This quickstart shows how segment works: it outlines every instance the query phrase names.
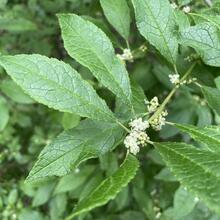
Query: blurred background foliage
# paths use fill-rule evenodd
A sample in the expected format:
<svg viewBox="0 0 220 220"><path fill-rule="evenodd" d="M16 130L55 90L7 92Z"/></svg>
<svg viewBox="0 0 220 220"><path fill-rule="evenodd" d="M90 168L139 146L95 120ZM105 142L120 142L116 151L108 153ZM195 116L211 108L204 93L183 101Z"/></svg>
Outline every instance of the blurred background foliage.
<svg viewBox="0 0 220 220"><path fill-rule="evenodd" d="M58 112L36 103L29 97L0 69L0 216L1 220L61 220L72 212L75 202L87 196L90 191L107 176L116 170L122 157L121 148L117 148L117 153L110 153L100 158L92 160L82 165L67 176L46 181L33 185L25 184L24 181L37 156L44 146L50 142L61 130L75 127L80 121L79 116ZM122 53L122 49L126 47L126 43L109 24L104 16L98 0L0 0L0 54L37 53L51 57L55 57L71 64L87 80L95 87L100 95L106 100L110 107L114 109L114 96L97 82L86 68L81 66L68 56L63 47L56 13L75 13L84 16L102 29L112 41L118 53ZM134 181L119 194L116 199L105 206L76 218L80 219L117 220L152 220L157 219L172 220L218 220L220 217L213 213L202 203L185 189L181 188L175 178L164 164L159 156L152 148L148 147L139 155L142 167ZM137 31L133 18L131 29L130 44L135 56L135 61L127 65L131 79L139 83L149 99L156 95L163 99L172 86L169 82L168 75L173 71L166 62L151 46L147 44ZM169 121L192 124L200 126L215 124L219 124L220 120L218 116L212 112L203 99L197 87L182 87L169 107ZM219 70L206 66L201 62L193 72L194 76L207 85L213 86L214 79L219 75ZM161 131L159 137L152 132L153 139L182 140L189 142L189 137L185 135L180 135L177 129L168 126ZM183 74L189 66L187 59L198 59L192 50L181 48L181 54L178 64L179 71ZM206 6L203 1L179 0L180 5L189 4L197 10L201 10ZM130 1L131 16L134 17Z"/></svg>

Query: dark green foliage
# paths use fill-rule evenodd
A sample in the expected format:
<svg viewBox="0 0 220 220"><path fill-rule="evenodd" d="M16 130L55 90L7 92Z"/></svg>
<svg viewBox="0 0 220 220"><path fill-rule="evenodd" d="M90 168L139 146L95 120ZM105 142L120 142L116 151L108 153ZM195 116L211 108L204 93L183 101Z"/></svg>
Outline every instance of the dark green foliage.
<svg viewBox="0 0 220 220"><path fill-rule="evenodd" d="M7 220L135 220L220 220L220 82L219 78L220 56L220 0L214 0L169 0L4 0L0 0L0 220ZM151 127L146 130L149 139L136 155L126 148L123 142L128 135L129 121L141 117L149 122ZM167 109L166 125L156 132L151 123ZM157 95L160 105L153 114L149 112L148 102ZM180 81L176 84L171 82L170 75L180 74Z"/></svg>

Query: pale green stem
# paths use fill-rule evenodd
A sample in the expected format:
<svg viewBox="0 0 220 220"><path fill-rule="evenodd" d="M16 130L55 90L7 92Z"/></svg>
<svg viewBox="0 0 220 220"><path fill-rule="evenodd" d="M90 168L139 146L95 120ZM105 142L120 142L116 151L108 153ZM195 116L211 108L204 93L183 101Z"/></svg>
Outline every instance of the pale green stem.
<svg viewBox="0 0 220 220"><path fill-rule="evenodd" d="M177 67L174 63L173 67L174 67L175 74L179 74L177 68Z"/></svg>
<svg viewBox="0 0 220 220"><path fill-rule="evenodd" d="M153 145L155 143L152 141L148 140L147 143Z"/></svg>
<svg viewBox="0 0 220 220"><path fill-rule="evenodd" d="M194 84L201 88L203 86L197 82L194 82Z"/></svg>
<svg viewBox="0 0 220 220"><path fill-rule="evenodd" d="M167 104L173 96L179 87L179 85L176 85L171 91L160 106L154 114L150 117L149 122L150 122L159 116L164 109ZM192 64L190 68L188 70L180 80L180 84L182 82L190 75L196 64L195 62L194 64ZM130 130L125 126L118 120L116 120L116 123L120 125L126 132L130 133Z"/></svg>
<svg viewBox="0 0 220 220"><path fill-rule="evenodd" d="M175 124L175 123L167 121L166 120L166 124L174 126Z"/></svg>
<svg viewBox="0 0 220 220"><path fill-rule="evenodd" d="M159 116L164 109L167 104L173 96L179 87L179 85L176 85L171 91L160 106L154 114L150 117L149 122L150 122ZM182 78L181 77L180 83L182 82L190 75L196 64L195 62L188 70Z"/></svg>
<svg viewBox="0 0 220 220"><path fill-rule="evenodd" d="M126 44L128 49L130 49L130 45L128 40L126 40Z"/></svg>
<svg viewBox="0 0 220 220"><path fill-rule="evenodd" d="M125 130L129 133L130 133L130 130L119 121L117 119L116 123L119 125Z"/></svg>

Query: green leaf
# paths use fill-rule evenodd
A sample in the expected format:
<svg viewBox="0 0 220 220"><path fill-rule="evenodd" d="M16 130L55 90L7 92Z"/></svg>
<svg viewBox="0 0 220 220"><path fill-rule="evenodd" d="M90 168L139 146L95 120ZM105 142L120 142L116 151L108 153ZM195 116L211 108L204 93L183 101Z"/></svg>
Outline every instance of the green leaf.
<svg viewBox="0 0 220 220"><path fill-rule="evenodd" d="M114 121L114 116L105 103L96 93L94 89L90 85L90 84L83 80L79 74L67 64L54 58L49 58L39 55L18 55L14 56L4 56L0 57L0 64L5 68L7 72L18 85L35 100L52 108L65 112L74 113L84 117L88 117L94 119L108 121Z"/></svg>
<svg viewBox="0 0 220 220"><path fill-rule="evenodd" d="M111 24L120 34L123 38L124 37L127 41L129 37L130 27L130 21L131 23L130 14L130 10L127 4L126 0L116 0L118 1L112 0L100 0L101 5L103 9L105 15L108 20Z"/></svg>
<svg viewBox="0 0 220 220"><path fill-rule="evenodd" d="M7 79L4 79L0 84L0 88L2 92L14 101L18 103L25 104L30 104L34 103L34 100L32 99L22 91L22 89L18 86L11 80Z"/></svg>
<svg viewBox="0 0 220 220"><path fill-rule="evenodd" d="M0 9L4 9L6 6L8 0L1 0L0 3Z"/></svg>
<svg viewBox="0 0 220 220"><path fill-rule="evenodd" d="M71 14L61 14L58 15L62 33L62 37L64 41L65 48L70 56L77 60L76 61L90 69L90 70L101 83L110 90L118 97L127 104L131 106L131 95L130 84L127 71L123 63L119 60L115 54L112 44L104 32L92 23L83 19L77 15Z"/></svg>
<svg viewBox="0 0 220 220"><path fill-rule="evenodd" d="M105 171L105 176L109 176L113 174L118 168L119 166L118 162L118 158L117 154L114 153L114 152L111 152L107 153L99 157L100 163L100 168Z"/></svg>
<svg viewBox="0 0 220 220"><path fill-rule="evenodd" d="M49 210L51 219L56 220L61 220L62 218L62 216L65 212L67 208L66 205L67 207L67 200L68 202L67 195L65 193L57 195L50 200L49 207L50 207Z"/></svg>
<svg viewBox="0 0 220 220"><path fill-rule="evenodd" d="M79 203L76 207L75 212L68 219L67 217L68 220L73 218L73 217L83 213L91 210L97 207L101 206L105 204L110 200L115 198L116 196L122 189L124 187L128 184L135 175L139 166L139 162L138 161L134 156L130 155L129 154L119 169L111 176L110 176L106 179L93 191L92 191L90 195L81 201Z"/></svg>
<svg viewBox="0 0 220 220"><path fill-rule="evenodd" d="M147 100L147 98L144 92L144 91L140 85L134 81L133 80L131 85L132 93L132 102L133 108L136 114L138 114L145 113L147 108L146 107L145 100Z"/></svg>
<svg viewBox="0 0 220 220"><path fill-rule="evenodd" d="M80 120L80 116L76 115L77 114L64 113L64 114L62 118L62 124L65 130L66 129L70 129L77 126L79 124Z"/></svg>
<svg viewBox="0 0 220 220"><path fill-rule="evenodd" d="M178 43L176 35L175 37L175 32L177 28L176 22L175 21L175 17L173 9L172 9L168 0L132 0L135 9L136 19L137 25L140 32L152 45L156 47L159 52L170 62L175 65L178 51Z"/></svg>
<svg viewBox="0 0 220 220"><path fill-rule="evenodd" d="M33 199L32 204L33 207L36 207L44 204L49 200L53 190L55 186L55 182L54 181L52 182L50 181L45 184L40 186L36 192Z"/></svg>
<svg viewBox="0 0 220 220"><path fill-rule="evenodd" d="M23 208L19 214L19 220L28 220L26 219L31 220L45 220L45 219L41 213L37 211L31 210L27 208Z"/></svg>
<svg viewBox="0 0 220 220"><path fill-rule="evenodd" d="M220 16L212 14L211 14L212 12L211 11L207 11L206 13L206 10L204 14L204 12L202 13L190 13L194 18L195 22L198 23L198 21L201 22L207 21L214 25L215 26L220 30Z"/></svg>
<svg viewBox="0 0 220 220"><path fill-rule="evenodd" d="M0 29L2 30L6 30L12 32L17 32L32 31L36 31L37 29L37 25L32 22L24 18L15 17L9 16L0 16Z"/></svg>
<svg viewBox="0 0 220 220"><path fill-rule="evenodd" d="M174 207L167 209L164 214L167 216L167 219L178 220L188 219L188 215L193 211L198 201L197 198L196 198L184 188L183 187L179 187L175 193L174 198Z"/></svg>
<svg viewBox="0 0 220 220"><path fill-rule="evenodd" d="M197 200L194 196L185 189L183 187L179 187L179 189L175 192L174 199L174 203L173 214L175 218L176 219L180 219L188 215L194 208L198 201Z"/></svg>
<svg viewBox="0 0 220 220"><path fill-rule="evenodd" d="M209 106L205 105L200 105L198 106L197 104L196 108L196 112L198 117L197 125L198 127L202 127L206 126L211 125L213 120L212 120L213 118L211 108L210 110Z"/></svg>
<svg viewBox="0 0 220 220"><path fill-rule="evenodd" d="M56 187L54 191L54 194L58 194L63 193L70 191L72 191L76 189L83 184L90 175L91 175L95 168L95 166L86 166L81 169L78 169L68 175L63 176L59 181L59 182Z"/></svg>
<svg viewBox="0 0 220 220"><path fill-rule="evenodd" d="M161 155L168 166L183 186L187 187L188 190L192 192L198 197L205 202L210 209L214 210L219 213L220 211L220 187L219 189L220 181L220 159L220 154L215 152L200 150L190 145L182 143L155 143L154 145Z"/></svg>
<svg viewBox="0 0 220 220"><path fill-rule="evenodd" d="M220 77L219 75L216 79L215 77L215 83L217 88L220 90Z"/></svg>
<svg viewBox="0 0 220 220"><path fill-rule="evenodd" d="M157 180L159 180L169 182L173 182L177 181L176 179L167 167L163 168L156 176L153 177Z"/></svg>
<svg viewBox="0 0 220 220"><path fill-rule="evenodd" d="M82 192L81 190L79 201L84 199L88 197L88 196L97 186L98 185L102 182L103 178L103 176L101 172L99 173L95 173L97 174L90 177L92 178L89 178L87 182L82 189Z"/></svg>
<svg viewBox="0 0 220 220"><path fill-rule="evenodd" d="M214 110L220 115L220 90L219 90L215 88L204 86L202 87L202 91L204 95L206 100L211 108Z"/></svg>
<svg viewBox="0 0 220 220"><path fill-rule="evenodd" d="M182 11L180 10L176 10L174 11L175 13L176 23L178 24L179 28L180 32L181 31L189 27L190 27L190 22L187 15Z"/></svg>
<svg viewBox="0 0 220 220"><path fill-rule="evenodd" d="M191 125L189 125L175 124L175 126L181 130L181 131L186 132L194 139L199 142L205 145L209 150L220 153L220 127L218 126L211 126L203 128L199 128L195 126Z"/></svg>
<svg viewBox="0 0 220 220"><path fill-rule="evenodd" d="M6 100L4 100L6 99L0 96L0 131L4 130L4 129L6 126L8 122L9 118L9 111Z"/></svg>
<svg viewBox="0 0 220 220"><path fill-rule="evenodd" d="M189 46L195 49L201 57L204 62L209 65L218 67L219 65L220 67L220 59L219 55L220 49L220 42L219 31L217 27L208 22L204 22L188 28L181 32L180 37L181 43L184 45Z"/></svg>
<svg viewBox="0 0 220 220"><path fill-rule="evenodd" d="M133 113L138 114L145 113L147 109L146 105L144 100L147 100L147 98L145 95L144 91L140 85L133 80L132 79L131 83L132 99ZM131 118L135 116L134 115L130 110L127 105L124 104L121 100L117 99L116 102L116 107L115 111L118 117L126 120Z"/></svg>
<svg viewBox="0 0 220 220"><path fill-rule="evenodd" d="M32 169L28 177L27 176L27 181L34 181L43 178L55 175L58 176L62 176L67 174L81 163L86 160L97 157L113 149L120 142L123 135L123 130L116 124L97 122L86 119L88 120L81 121L79 125L73 129L62 132L54 141L45 147L39 156L38 160Z"/></svg>

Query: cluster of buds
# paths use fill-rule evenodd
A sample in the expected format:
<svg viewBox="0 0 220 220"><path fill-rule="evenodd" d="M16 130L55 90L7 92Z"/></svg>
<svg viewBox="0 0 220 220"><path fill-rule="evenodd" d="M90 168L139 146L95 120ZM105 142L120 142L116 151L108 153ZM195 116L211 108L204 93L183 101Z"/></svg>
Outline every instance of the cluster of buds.
<svg viewBox="0 0 220 220"><path fill-rule="evenodd" d="M150 120L143 120L143 118L138 118L133 120L128 124L131 129L129 133L124 140L124 144L125 146L129 151L131 153L135 155L139 152L141 147L145 146L149 141L150 143L150 139L145 130L151 126L154 130L158 131L162 129L162 127L166 122L166 118L165 118L168 114L166 110L158 114L154 119ZM148 111L151 115L152 114L156 112L160 106L159 102L157 97L155 97L150 101L145 100L145 104L147 104Z"/></svg>
<svg viewBox="0 0 220 220"><path fill-rule="evenodd" d="M139 49L143 52L147 51L147 46L145 45L141 45Z"/></svg>
<svg viewBox="0 0 220 220"><path fill-rule="evenodd" d="M170 74L168 75L171 83L176 85L180 83L180 75L178 74Z"/></svg>
<svg viewBox="0 0 220 220"><path fill-rule="evenodd" d="M162 111L159 115L158 113L157 117L153 119L149 122L151 126L154 130L158 131L162 129L162 125L163 127L166 123L166 118L165 118L168 114L169 113L165 110L166 111ZM148 112L151 113L151 114L156 112L160 105L157 97L154 97L150 102L146 102L145 100L145 104L147 104Z"/></svg>
<svg viewBox="0 0 220 220"><path fill-rule="evenodd" d="M183 10L184 13L190 13L191 9L190 6L184 6L182 10Z"/></svg>
<svg viewBox="0 0 220 220"><path fill-rule="evenodd" d="M189 5L185 5L182 9L183 12L186 13L190 13L191 9ZM172 1L171 6L173 9L177 9L178 7L178 6L174 1L173 3Z"/></svg>
<svg viewBox="0 0 220 220"><path fill-rule="evenodd" d="M145 104L147 104L147 108L149 113L154 113L157 109L159 106L159 102L157 97L153 97L155 98L151 99L151 101L149 102L145 100Z"/></svg>
<svg viewBox="0 0 220 220"><path fill-rule="evenodd" d="M201 106L206 106L207 104L205 100L206 99L201 99L199 96L195 95L194 94L193 99L198 102Z"/></svg>
<svg viewBox="0 0 220 220"><path fill-rule="evenodd" d="M174 1L172 4L171 2L171 6L173 9L177 9L178 7L176 3Z"/></svg>
<svg viewBox="0 0 220 220"><path fill-rule="evenodd" d="M140 151L140 147L142 147L146 145L147 141L149 141L149 137L146 133L145 130L150 127L148 121L143 121L143 120L141 117L130 122L129 125L131 128L131 132L126 137L124 141L125 146L129 151L131 153L135 155Z"/></svg>
<svg viewBox="0 0 220 220"><path fill-rule="evenodd" d="M161 114L159 114L156 118L152 120L150 124L154 130L159 131L163 128L162 127L166 124L166 117L168 114L169 113L165 110L166 111L162 111Z"/></svg>
<svg viewBox="0 0 220 220"><path fill-rule="evenodd" d="M180 75L178 74L170 74L168 75L171 83L178 86L186 84L190 84L196 81L198 79L194 77L195 78L190 78L187 80L182 80L181 82L180 77Z"/></svg>
<svg viewBox="0 0 220 220"><path fill-rule="evenodd" d="M124 49L123 52L123 54L117 54L117 57L122 61L128 61L133 62L133 57L132 53L130 49Z"/></svg>

